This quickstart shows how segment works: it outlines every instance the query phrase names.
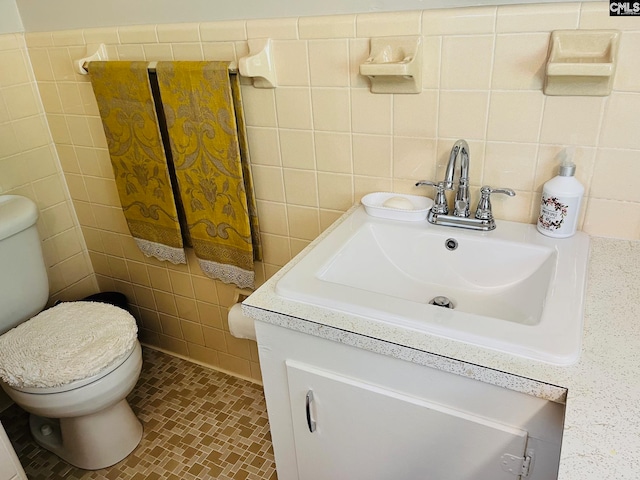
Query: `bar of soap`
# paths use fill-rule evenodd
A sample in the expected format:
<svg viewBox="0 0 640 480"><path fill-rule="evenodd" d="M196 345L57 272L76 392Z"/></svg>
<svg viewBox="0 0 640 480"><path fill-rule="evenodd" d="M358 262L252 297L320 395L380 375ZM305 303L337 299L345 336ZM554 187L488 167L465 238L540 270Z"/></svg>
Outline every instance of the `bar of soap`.
<svg viewBox="0 0 640 480"><path fill-rule="evenodd" d="M388 199L383 203L383 207L398 209L407 210L413 210L414 207L411 201L403 197L396 196Z"/></svg>

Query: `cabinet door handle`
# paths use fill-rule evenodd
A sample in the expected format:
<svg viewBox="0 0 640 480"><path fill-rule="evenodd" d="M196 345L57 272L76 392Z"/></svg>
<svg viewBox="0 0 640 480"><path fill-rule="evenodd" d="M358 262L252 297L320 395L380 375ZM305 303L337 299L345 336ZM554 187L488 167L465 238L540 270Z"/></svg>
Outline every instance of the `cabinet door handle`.
<svg viewBox="0 0 640 480"><path fill-rule="evenodd" d="M311 405L314 399L313 392L312 390L309 390L306 395L305 407L306 409L306 417L308 428L311 433L315 432L316 428L316 421L312 417L311 411L312 405Z"/></svg>

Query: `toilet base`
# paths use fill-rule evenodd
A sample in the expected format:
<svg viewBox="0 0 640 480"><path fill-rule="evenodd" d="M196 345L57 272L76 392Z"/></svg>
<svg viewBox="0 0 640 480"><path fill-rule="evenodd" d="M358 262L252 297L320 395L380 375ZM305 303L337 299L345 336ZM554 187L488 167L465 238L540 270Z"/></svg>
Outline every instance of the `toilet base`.
<svg viewBox="0 0 640 480"><path fill-rule="evenodd" d="M125 398L112 406L90 415L57 419L51 419L30 414L30 430L35 440L39 445L55 454L70 464L85 470L96 470L112 466L127 457L136 447L142 438L143 428L141 422L136 418Z"/></svg>

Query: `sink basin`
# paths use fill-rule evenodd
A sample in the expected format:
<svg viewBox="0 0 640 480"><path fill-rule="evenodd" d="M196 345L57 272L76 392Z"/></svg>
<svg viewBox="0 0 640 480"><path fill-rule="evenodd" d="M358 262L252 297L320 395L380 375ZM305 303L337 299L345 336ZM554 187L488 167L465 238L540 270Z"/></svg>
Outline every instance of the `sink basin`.
<svg viewBox="0 0 640 480"><path fill-rule="evenodd" d="M579 233L569 239L553 239L541 235L533 225L501 221L494 232L479 232L432 225L426 222L407 222L371 217L360 206L349 213L278 281L275 293L288 299L367 318L373 321L396 325L532 359L560 365L573 364L579 357L581 345L583 306L589 241L587 235ZM430 304L436 298L439 303L448 303L452 308Z"/></svg>

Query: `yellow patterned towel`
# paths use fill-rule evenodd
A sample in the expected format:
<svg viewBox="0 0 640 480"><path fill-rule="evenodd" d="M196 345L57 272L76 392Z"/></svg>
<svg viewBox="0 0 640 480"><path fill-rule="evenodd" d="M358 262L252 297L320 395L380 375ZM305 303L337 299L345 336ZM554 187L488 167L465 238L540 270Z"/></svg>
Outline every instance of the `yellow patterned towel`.
<svg viewBox="0 0 640 480"><path fill-rule="evenodd" d="M180 227L166 160L161 138L148 75L148 62L94 62L89 65L90 76L103 124L120 199L130 231L138 246L146 255L177 263L186 263Z"/></svg>
<svg viewBox="0 0 640 480"><path fill-rule="evenodd" d="M203 272L209 277L219 279L226 283L234 283L242 288L254 286L254 260L260 260L260 248L258 226L252 183L248 162L237 76L229 77L228 62L158 62L156 69L160 93L167 125L180 196L184 207L189 237Z"/></svg>

